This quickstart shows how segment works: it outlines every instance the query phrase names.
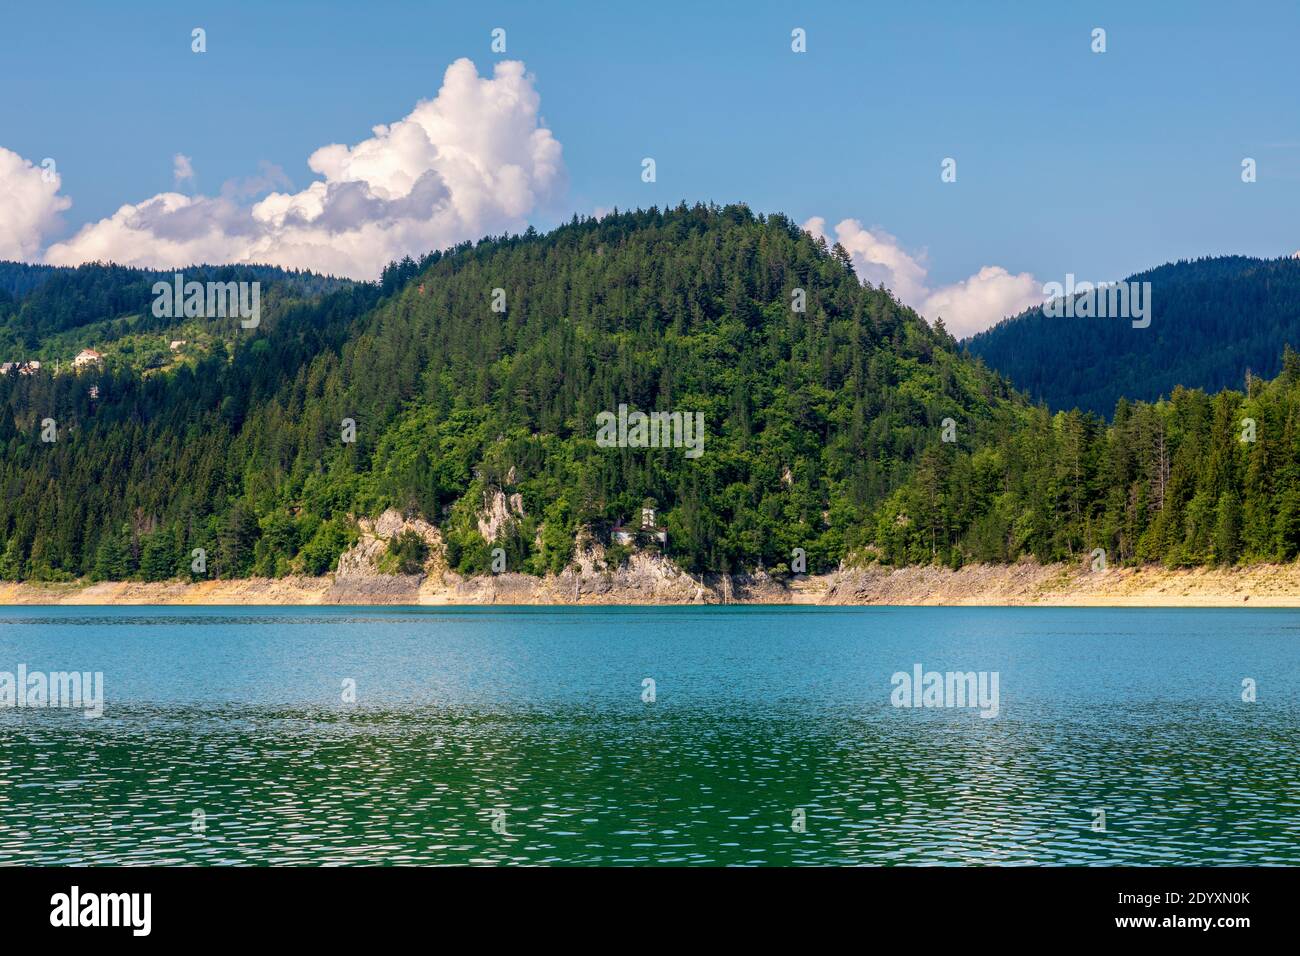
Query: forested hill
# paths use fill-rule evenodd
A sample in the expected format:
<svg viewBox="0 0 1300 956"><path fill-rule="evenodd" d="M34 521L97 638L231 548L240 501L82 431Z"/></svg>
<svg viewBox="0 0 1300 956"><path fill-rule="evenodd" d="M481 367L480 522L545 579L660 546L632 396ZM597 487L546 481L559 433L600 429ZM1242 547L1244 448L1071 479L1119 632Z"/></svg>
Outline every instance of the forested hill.
<svg viewBox="0 0 1300 956"><path fill-rule="evenodd" d="M1152 401L1180 386L1211 391L1243 387L1247 372L1269 379L1278 374L1283 344L1300 345L1300 257L1265 260L1236 256L1174 262L1132 277L1128 280L1152 283L1152 320L1148 328L1134 328L1129 320L1110 318L1052 318L1037 308L1005 321L964 343L969 350L1037 400L1043 400L1053 409L1081 408L1109 417L1120 397Z"/></svg>
<svg viewBox="0 0 1300 956"><path fill-rule="evenodd" d="M4 260L0 260L0 300L10 302L16 297L22 296L41 284L53 274L59 271L58 267L23 263Z"/></svg>
<svg viewBox="0 0 1300 956"><path fill-rule="evenodd" d="M955 567L969 561L1002 562L1032 555L1042 561L1104 561L1132 565L1157 562L1172 566L1292 561L1300 554L1300 355L1286 348L1281 373L1273 382L1253 377L1248 392L1228 390L1213 395L1177 387L1160 403L1117 402L1112 423L1080 410L1051 414L1044 405L1034 408L1005 443L933 447L924 451L914 477L879 510L871 551L888 563L941 562Z"/></svg>
<svg viewBox="0 0 1300 956"><path fill-rule="evenodd" d="M131 331L161 331L176 324L152 316L153 285L160 280L173 282L174 272L162 272L102 264L89 264L76 267L56 267L0 261L0 360L17 361L32 358L52 359L49 348L65 340L82 345L105 345L106 341ZM301 271L267 266L197 266L184 269L185 281L259 281L270 295L315 296L349 285L348 281ZM111 322L123 318L136 318L135 323Z"/></svg>
<svg viewBox="0 0 1300 956"><path fill-rule="evenodd" d="M441 525L455 566L486 571L491 557L475 518L499 490L522 505L500 537L512 570L541 571L566 565L579 527L605 538L618 521L636 521L646 498L655 500L673 558L694 569L729 569L786 563L797 546L806 549L810 571L832 567L868 534L875 507L906 481L922 449L937 442L944 417L962 421L963 440L994 439L1011 389L958 354L954 343L881 290L860 285L843 250L829 250L782 216L757 217L744 207L694 207L576 220L552 232L480 241L393 268L380 285L358 285L271 313L254 331L224 326L220 344L193 361L146 375L124 366L0 379L0 531L7 543L0 570L5 576L167 576L189 569L192 548L210 552L209 572L225 576L328 571L353 532L352 516L373 515L392 505ZM596 416L622 405L641 411L700 413L706 426L703 455L689 458L683 448L607 448L596 445ZM57 442L39 440L44 418L58 421ZM344 441L344 419L355 421L355 441Z"/></svg>
<svg viewBox="0 0 1300 956"><path fill-rule="evenodd" d="M451 565L466 573L490 570L494 546L505 550L508 570L539 574L565 568L582 533L608 545L611 563L628 554L613 532L621 523L636 527L648 503L665 533L637 535L631 546L662 549L683 567L702 572L784 568L801 548L813 573L871 557L897 562L1079 558L1100 546L1116 561L1219 562L1292 557L1300 540L1300 362L1271 384L1256 380L1249 396L1178 391L1170 404L1122 406L1112 427L1092 416L1036 408L884 290L860 284L843 248L828 248L781 215L756 216L744 207L681 207L578 219L552 232L482 240L389 267L380 282L273 296L257 329L229 320L185 321L187 344L158 364L134 359L178 332L137 327L138 315L99 320L42 335L44 318L31 316L39 349L103 329L122 331L119 359L64 372L0 375L0 577L12 579L223 577L328 572L357 533L356 519L393 507L439 526ZM675 413L703 421L702 449L598 442L600 419L629 411ZM1237 440L1243 416L1257 418L1257 441ZM203 571L193 571L194 549L208 555Z"/></svg>

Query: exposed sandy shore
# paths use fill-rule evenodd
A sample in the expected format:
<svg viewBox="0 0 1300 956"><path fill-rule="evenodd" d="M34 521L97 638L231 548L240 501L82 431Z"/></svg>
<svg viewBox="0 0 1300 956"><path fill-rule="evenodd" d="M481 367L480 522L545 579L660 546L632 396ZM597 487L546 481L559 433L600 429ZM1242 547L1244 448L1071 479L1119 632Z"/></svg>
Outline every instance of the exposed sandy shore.
<svg viewBox="0 0 1300 956"><path fill-rule="evenodd" d="M447 572L405 577L371 574L179 583L16 584L0 582L0 605L252 605L399 604L422 605L543 604L705 604L728 603L861 605L1300 607L1300 563L1233 569L1170 570L1158 567L1096 571L1060 564L973 565L957 571L929 567L853 570L780 582L767 576L685 575L663 561L637 555L628 567L614 573L585 570L542 579L516 574L466 578Z"/></svg>

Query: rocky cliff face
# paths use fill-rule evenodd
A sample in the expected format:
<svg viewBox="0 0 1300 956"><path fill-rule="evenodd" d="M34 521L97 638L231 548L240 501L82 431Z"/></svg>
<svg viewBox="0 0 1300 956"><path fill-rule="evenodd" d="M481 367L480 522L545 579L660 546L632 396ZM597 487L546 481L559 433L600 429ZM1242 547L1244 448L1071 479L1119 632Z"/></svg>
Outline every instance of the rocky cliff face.
<svg viewBox="0 0 1300 956"><path fill-rule="evenodd" d="M660 555L637 553L621 568L606 571L588 562L544 578L510 573L463 578L453 573L446 574L441 588L428 581L420 588L420 603L471 604L693 605L738 603L803 604L819 603L828 588L827 578L806 578L785 583L760 572L754 575L688 574Z"/></svg>
<svg viewBox="0 0 1300 956"><path fill-rule="evenodd" d="M333 582L322 598L323 603L350 604L692 604L751 603L812 603L825 587L811 585L812 578L793 588L761 572L753 575L687 574L661 554L637 552L619 569L606 568L604 547L584 537L579 540L573 564L560 574L541 578L515 573L465 577L447 568L439 529L420 519L405 518L392 508L373 520L360 519L361 539L340 558ZM430 556L421 575L385 574L379 567L391 539L405 531L414 531L428 544ZM522 513L522 505L499 492L486 501L480 529L490 541L505 521Z"/></svg>
<svg viewBox="0 0 1300 956"><path fill-rule="evenodd" d="M357 544L340 556L332 585L324 596L323 603L350 604L404 604L417 603L421 584L431 575L440 577L446 568L441 534L436 527L419 518L404 518L396 509L388 509L375 520L359 519L361 536ZM380 561L387 551L389 541L405 531L414 531L428 546L429 554L423 574L408 575L383 573L379 567Z"/></svg>
<svg viewBox="0 0 1300 956"><path fill-rule="evenodd" d="M525 516L522 497L518 492L507 497L503 491L498 489L491 493L485 493L483 507L477 517L477 526L480 534L487 542L495 542L502 529L508 522Z"/></svg>

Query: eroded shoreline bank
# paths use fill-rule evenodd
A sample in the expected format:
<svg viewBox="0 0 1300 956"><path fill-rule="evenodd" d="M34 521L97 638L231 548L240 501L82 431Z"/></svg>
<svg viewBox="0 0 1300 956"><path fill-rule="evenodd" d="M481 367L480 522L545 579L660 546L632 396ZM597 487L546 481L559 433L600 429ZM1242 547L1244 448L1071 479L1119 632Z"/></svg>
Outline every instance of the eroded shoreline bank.
<svg viewBox="0 0 1300 956"><path fill-rule="evenodd" d="M744 604L941 606L1300 607L1300 563L1229 569L1114 568L1097 572L1066 564L971 565L955 571L936 567L870 568L779 580L767 575L687 575L662 560L640 554L618 571L598 571L588 567L542 578L508 573L467 578L445 571L425 575L335 574L318 577L257 578L195 582L0 583L0 605L427 605L677 605Z"/></svg>

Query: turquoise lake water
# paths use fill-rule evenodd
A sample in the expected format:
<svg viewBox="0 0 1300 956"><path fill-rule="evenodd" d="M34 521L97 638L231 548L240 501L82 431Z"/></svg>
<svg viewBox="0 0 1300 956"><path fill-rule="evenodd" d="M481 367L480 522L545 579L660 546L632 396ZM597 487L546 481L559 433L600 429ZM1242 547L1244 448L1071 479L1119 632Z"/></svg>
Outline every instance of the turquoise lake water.
<svg viewBox="0 0 1300 956"><path fill-rule="evenodd" d="M10 608L0 608L0 672L103 672L103 717L63 708L0 707L0 864L1241 864L1300 864L1300 612L1270 610L937 608ZM894 707L892 676L927 671L997 674L997 715L985 718L973 707ZM1242 700L1244 680L1255 681L1255 701Z"/></svg>

